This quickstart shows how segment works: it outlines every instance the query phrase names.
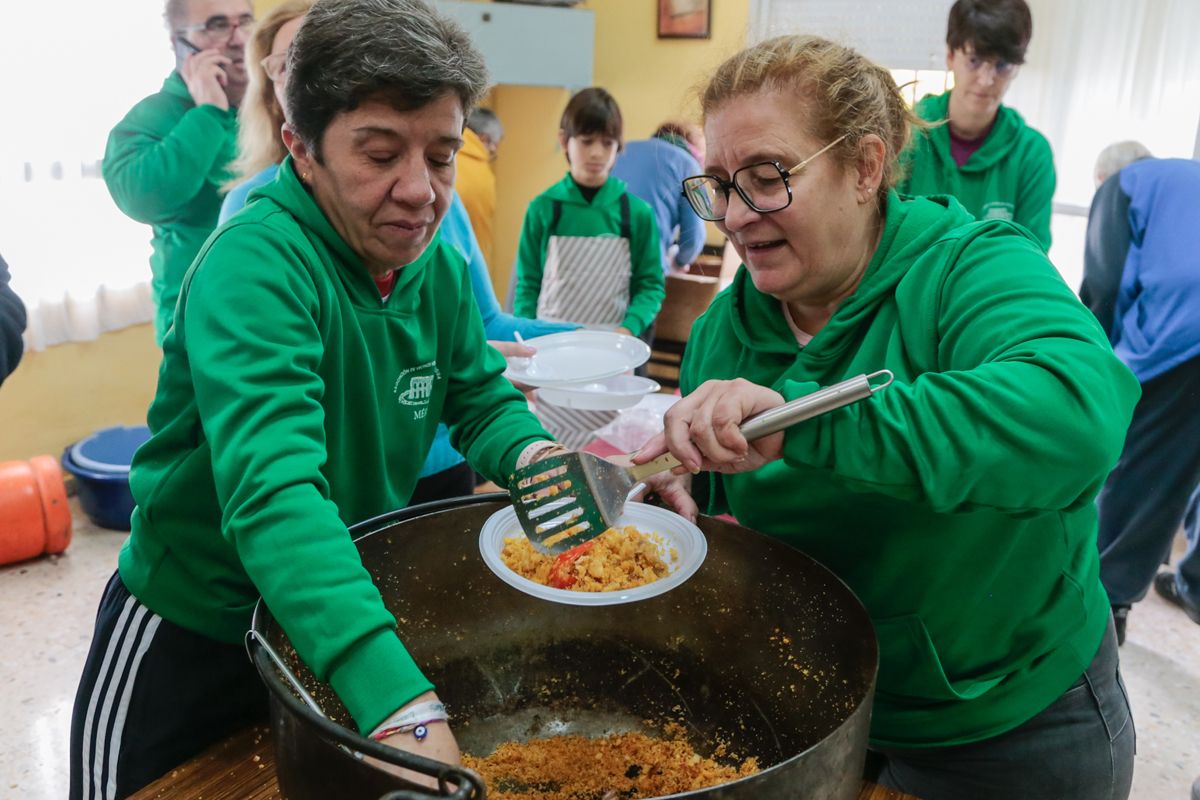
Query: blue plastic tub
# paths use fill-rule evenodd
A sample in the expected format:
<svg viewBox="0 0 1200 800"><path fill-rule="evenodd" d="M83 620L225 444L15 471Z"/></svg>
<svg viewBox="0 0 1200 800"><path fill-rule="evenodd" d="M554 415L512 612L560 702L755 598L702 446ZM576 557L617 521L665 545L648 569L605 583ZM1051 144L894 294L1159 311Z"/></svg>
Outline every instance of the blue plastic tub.
<svg viewBox="0 0 1200 800"><path fill-rule="evenodd" d="M67 448L62 455L62 468L76 478L77 492L83 510L97 526L119 530L129 530L134 503L129 486L129 474L132 457L137 448L149 438L149 429L144 426L121 426L103 429Z"/></svg>

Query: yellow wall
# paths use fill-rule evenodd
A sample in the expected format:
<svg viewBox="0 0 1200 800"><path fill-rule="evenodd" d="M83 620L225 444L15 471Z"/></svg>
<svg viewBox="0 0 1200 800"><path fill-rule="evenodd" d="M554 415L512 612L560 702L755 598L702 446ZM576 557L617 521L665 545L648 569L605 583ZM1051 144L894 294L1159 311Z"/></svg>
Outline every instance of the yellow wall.
<svg viewBox="0 0 1200 800"><path fill-rule="evenodd" d="M583 5L595 14L596 27L593 80L610 91L620 105L625 123L625 137L631 140L649 137L660 122L670 118L698 119L698 95L696 89L714 67L744 46L749 0L713 0L712 39L658 39L656 35L656 0L591 0ZM527 203L563 176L567 164L556 140L559 119L570 94L566 90L501 86L494 89L492 106L505 125L505 136L495 163L498 188L493 273L497 278L497 292L503 302L506 294ZM720 241L710 227L710 241Z"/></svg>
<svg viewBox="0 0 1200 800"><path fill-rule="evenodd" d="M0 460L24 459L43 453L58 456L65 446L101 428L117 425L143 424L155 388L160 355L151 324L144 324L101 336L97 341L59 345L40 352L26 353L18 367L0 389Z"/></svg>

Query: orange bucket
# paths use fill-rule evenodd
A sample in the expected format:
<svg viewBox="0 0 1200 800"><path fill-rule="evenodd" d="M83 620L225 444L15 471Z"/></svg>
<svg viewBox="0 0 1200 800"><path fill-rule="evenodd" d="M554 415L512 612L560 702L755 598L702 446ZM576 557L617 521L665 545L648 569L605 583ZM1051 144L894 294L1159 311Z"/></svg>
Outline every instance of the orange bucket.
<svg viewBox="0 0 1200 800"><path fill-rule="evenodd" d="M45 554L56 554L65 551L71 541L72 523L62 472L56 459L46 454L26 461L0 462L0 564L7 564L25 560Z"/></svg>

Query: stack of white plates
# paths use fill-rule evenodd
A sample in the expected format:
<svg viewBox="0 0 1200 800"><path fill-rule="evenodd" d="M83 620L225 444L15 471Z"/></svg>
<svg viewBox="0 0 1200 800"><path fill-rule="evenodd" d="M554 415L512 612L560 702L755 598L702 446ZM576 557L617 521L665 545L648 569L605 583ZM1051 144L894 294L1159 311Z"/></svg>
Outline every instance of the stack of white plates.
<svg viewBox="0 0 1200 800"><path fill-rule="evenodd" d="M513 381L537 388L537 399L548 404L582 410L616 410L635 406L644 395L660 390L659 384L652 380L625 374L642 365L650 358L650 347L637 338L609 331L579 330L538 337L526 342L537 351L531 358L510 359L505 375Z"/></svg>

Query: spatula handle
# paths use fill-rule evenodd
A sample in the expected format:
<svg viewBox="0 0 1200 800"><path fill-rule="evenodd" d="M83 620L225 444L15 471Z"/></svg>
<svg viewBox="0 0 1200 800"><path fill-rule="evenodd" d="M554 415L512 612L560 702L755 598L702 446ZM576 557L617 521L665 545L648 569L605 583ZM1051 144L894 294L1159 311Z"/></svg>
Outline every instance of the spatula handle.
<svg viewBox="0 0 1200 800"><path fill-rule="evenodd" d="M801 421L809 419L868 397L876 390L890 384L894 375L887 369L872 374L856 376L752 416L740 425L740 430L747 440L755 440L783 430ZM872 387L871 380L883 376L887 379L884 383Z"/></svg>
<svg viewBox="0 0 1200 800"><path fill-rule="evenodd" d="M892 373L886 369L869 375L859 375L760 413L746 420L740 427L742 434L751 441L785 429L799 422L847 405L869 396L876 390L888 385L893 379ZM627 471L634 482L681 465L680 461L668 452L647 463L629 467ZM886 382L872 386L871 380L886 376Z"/></svg>
<svg viewBox="0 0 1200 800"><path fill-rule="evenodd" d="M632 480L636 483L652 475L669 470L681 465L681 463L675 456L668 452L644 464L629 467L627 471Z"/></svg>

